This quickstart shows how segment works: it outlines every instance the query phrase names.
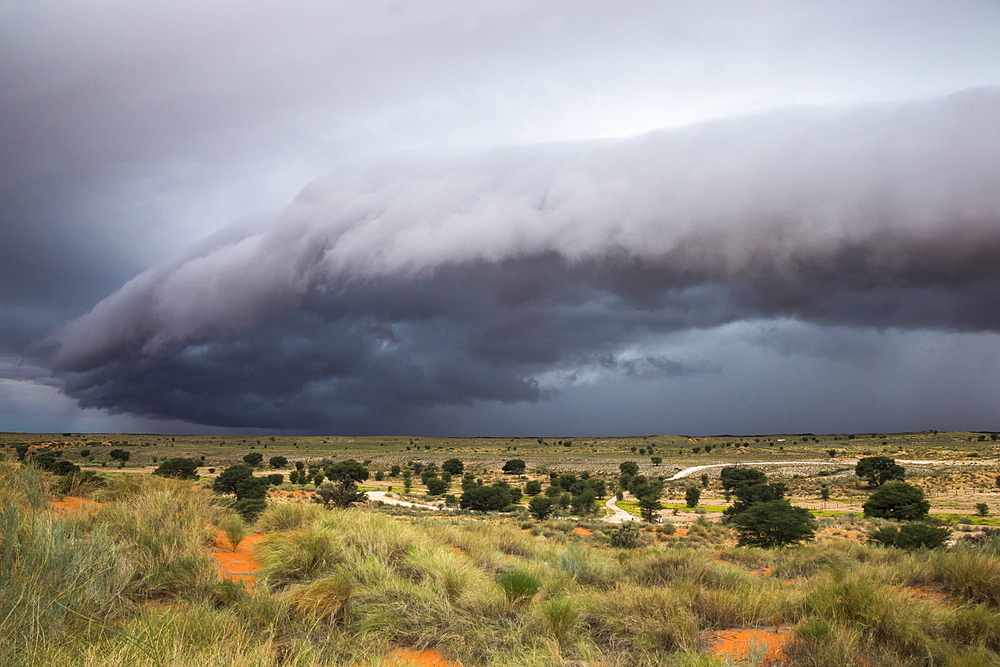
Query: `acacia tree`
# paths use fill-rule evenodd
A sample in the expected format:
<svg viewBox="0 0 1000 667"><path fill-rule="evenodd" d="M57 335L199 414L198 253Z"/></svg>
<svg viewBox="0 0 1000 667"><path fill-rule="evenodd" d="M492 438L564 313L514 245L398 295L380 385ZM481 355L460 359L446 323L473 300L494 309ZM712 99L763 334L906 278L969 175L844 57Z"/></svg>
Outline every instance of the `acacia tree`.
<svg viewBox="0 0 1000 667"><path fill-rule="evenodd" d="M685 492L685 498L687 507L692 508L697 507L701 494L700 488L693 486L689 486Z"/></svg>
<svg viewBox="0 0 1000 667"><path fill-rule="evenodd" d="M739 535L738 542L740 546L774 547L797 543L812 538L815 532L816 520L807 509L791 505L787 500L779 499L754 504L744 511L732 517L732 521Z"/></svg>
<svg viewBox="0 0 1000 667"><path fill-rule="evenodd" d="M883 456L874 456L860 459L856 465L855 470L856 477L866 479L871 487L878 487L891 480L902 480L905 475L905 468L897 464L894 459Z"/></svg>
<svg viewBox="0 0 1000 667"><path fill-rule="evenodd" d="M165 459L153 472L154 475L184 479L198 479L197 471L199 460L192 458L178 458Z"/></svg>
<svg viewBox="0 0 1000 667"><path fill-rule="evenodd" d="M367 495L363 492L358 491L357 484L369 478L369 472L362 464L353 459L340 462L327 467L324 472L326 477L333 483L320 486L317 490L318 499L325 504L331 503L340 508L347 508L356 503L367 500Z"/></svg>
<svg viewBox="0 0 1000 667"><path fill-rule="evenodd" d="M900 482L884 486L872 494L868 501L863 504L864 515L868 517L883 518L901 521L911 521L926 518L930 508L930 503L926 499L924 493L920 488L904 482Z"/></svg>
<svg viewBox="0 0 1000 667"><path fill-rule="evenodd" d="M514 474L519 475L524 473L526 469L526 464L524 460L518 459L513 459L505 462L502 471L506 474Z"/></svg>

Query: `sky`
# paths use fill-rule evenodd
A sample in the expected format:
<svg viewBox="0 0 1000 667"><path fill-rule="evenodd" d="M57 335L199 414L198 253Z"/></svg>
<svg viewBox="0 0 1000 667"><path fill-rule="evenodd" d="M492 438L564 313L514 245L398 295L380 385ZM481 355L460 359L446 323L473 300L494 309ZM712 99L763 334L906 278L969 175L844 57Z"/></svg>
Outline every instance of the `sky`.
<svg viewBox="0 0 1000 667"><path fill-rule="evenodd" d="M1000 2L746 2L476 1L188 2L0 0L0 431L60 432L272 433L542 436L887 432L1000 429Z"/></svg>

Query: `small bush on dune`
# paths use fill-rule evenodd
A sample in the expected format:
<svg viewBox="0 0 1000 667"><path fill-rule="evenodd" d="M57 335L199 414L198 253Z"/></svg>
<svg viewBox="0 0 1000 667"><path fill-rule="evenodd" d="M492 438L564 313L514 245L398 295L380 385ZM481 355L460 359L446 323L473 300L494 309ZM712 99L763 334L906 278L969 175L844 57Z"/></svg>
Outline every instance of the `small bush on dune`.
<svg viewBox="0 0 1000 667"><path fill-rule="evenodd" d="M304 585L300 585L290 589L284 597L294 611L304 620L335 624L343 621L349 612L351 602L353 595L353 587L349 582L339 576L329 576Z"/></svg>
<svg viewBox="0 0 1000 667"><path fill-rule="evenodd" d="M533 574L527 571L519 569L515 569L504 573L498 577L497 581L509 602L513 604L522 604L531 599L541 589L541 581Z"/></svg>
<svg viewBox="0 0 1000 667"><path fill-rule="evenodd" d="M247 535L247 527L241 516L235 515L229 515L221 521L219 527L225 534L233 551L237 550L239 545Z"/></svg>
<svg viewBox="0 0 1000 667"><path fill-rule="evenodd" d="M320 528L300 533L291 533L269 537L259 544L262 557L261 578L269 584L278 587L315 578L331 571L336 565L344 560L344 551L339 536L332 530Z"/></svg>
<svg viewBox="0 0 1000 667"><path fill-rule="evenodd" d="M258 518L255 525L257 529L263 532L268 532L294 530L305 528L324 516L323 508L316 504L292 502L272 503L264 510Z"/></svg>

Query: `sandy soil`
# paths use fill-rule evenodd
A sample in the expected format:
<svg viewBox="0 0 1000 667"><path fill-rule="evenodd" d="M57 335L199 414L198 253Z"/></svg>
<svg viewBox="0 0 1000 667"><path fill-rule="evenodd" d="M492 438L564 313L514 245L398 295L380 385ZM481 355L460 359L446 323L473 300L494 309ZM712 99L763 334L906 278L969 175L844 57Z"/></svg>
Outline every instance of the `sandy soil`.
<svg viewBox="0 0 1000 667"><path fill-rule="evenodd" d="M405 648L400 648L393 651L387 660L382 663L385 667L462 667L462 663L448 660L439 652L435 650L421 650Z"/></svg>
<svg viewBox="0 0 1000 667"><path fill-rule="evenodd" d="M212 555L213 561L218 569L220 578L243 582L252 588L255 584L261 564L254 556L252 547L267 536L266 532L247 536L238 544L238 549L233 550L223 530L217 530Z"/></svg>
<svg viewBox="0 0 1000 667"><path fill-rule="evenodd" d="M62 513L68 513L80 511L96 511L103 507L107 506L107 503L100 503L89 499L69 496L65 496L58 499L52 499L49 504L54 511Z"/></svg>
<svg viewBox="0 0 1000 667"><path fill-rule="evenodd" d="M780 628L767 630L757 629L731 629L709 633L710 650L717 655L728 658L738 664L769 665L791 665L783 647L795 638L791 629ZM763 653L763 661L758 661Z"/></svg>

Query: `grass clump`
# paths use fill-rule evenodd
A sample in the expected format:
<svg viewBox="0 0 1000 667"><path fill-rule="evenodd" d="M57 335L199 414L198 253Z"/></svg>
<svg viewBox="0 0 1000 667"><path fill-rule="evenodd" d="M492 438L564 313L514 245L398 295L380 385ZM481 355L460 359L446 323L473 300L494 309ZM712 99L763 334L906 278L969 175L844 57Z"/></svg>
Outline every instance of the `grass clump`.
<svg viewBox="0 0 1000 667"><path fill-rule="evenodd" d="M515 605L525 603L538 593L541 588L541 580L531 572L521 569L513 569L502 574L496 579L508 602Z"/></svg>

